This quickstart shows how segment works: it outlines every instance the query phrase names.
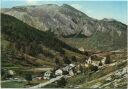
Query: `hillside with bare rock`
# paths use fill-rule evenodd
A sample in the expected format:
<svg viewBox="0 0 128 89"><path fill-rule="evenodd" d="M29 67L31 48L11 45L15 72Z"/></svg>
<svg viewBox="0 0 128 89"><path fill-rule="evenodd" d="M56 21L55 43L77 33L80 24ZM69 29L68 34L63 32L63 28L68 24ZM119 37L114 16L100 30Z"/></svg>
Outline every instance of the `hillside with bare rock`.
<svg viewBox="0 0 128 89"><path fill-rule="evenodd" d="M64 4L61 6L59 6L55 4L46 4L46 5L20 6L14 7L10 9L3 9L3 13L11 15L28 24L29 25L42 31L47 31L54 34L59 37L70 38L83 38L89 40L86 42L85 40L85 43L95 47L98 47L98 49L104 49L105 47L105 50L109 47L110 50L114 50L119 48L123 48L126 47L126 39L127 33L126 35L127 30L127 26L124 24L120 22L113 19L106 19L100 20L94 19L88 16L84 13L70 6L71 5Z"/></svg>

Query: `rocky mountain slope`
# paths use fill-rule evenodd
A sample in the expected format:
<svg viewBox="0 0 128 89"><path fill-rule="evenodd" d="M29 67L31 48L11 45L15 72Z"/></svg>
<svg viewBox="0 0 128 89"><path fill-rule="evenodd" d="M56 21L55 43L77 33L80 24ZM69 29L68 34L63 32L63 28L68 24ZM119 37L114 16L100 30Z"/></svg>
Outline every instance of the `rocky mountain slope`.
<svg viewBox="0 0 128 89"><path fill-rule="evenodd" d="M126 47L127 27L126 25L118 21L114 20L105 19L101 20L97 20L92 18L88 16L84 13L70 6L71 5L64 4L61 6L60 6L53 4L45 4L47 5L28 6L20 6L14 7L10 9L5 9L2 11L3 13L11 15L32 26L42 31L46 31L51 32L60 37L80 38L87 38L89 41L86 42L90 45L93 44L92 46L97 47L98 45L100 49L105 48L106 46L106 48L110 47L110 50L114 50Z"/></svg>

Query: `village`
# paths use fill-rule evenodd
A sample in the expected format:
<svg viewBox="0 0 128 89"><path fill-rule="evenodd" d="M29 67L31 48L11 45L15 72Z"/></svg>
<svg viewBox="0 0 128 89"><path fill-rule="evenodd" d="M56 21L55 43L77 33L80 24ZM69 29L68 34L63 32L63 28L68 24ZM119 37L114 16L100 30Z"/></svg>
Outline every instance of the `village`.
<svg viewBox="0 0 128 89"><path fill-rule="evenodd" d="M64 76L64 80L63 81L71 77L81 74L85 74L95 72L99 70L107 65L109 65L111 62L110 56L108 55L91 54L90 56L89 52L84 52L86 51L82 49L78 49L82 52L85 53L86 56L84 61L82 63L78 63L77 60L78 59L74 56L70 57L72 58L70 59L66 56L64 56L64 64L62 65L60 64L59 59L57 59L56 57L55 62L56 67L52 68L40 68L45 70L42 71L42 72L36 75L29 74L31 73L25 75L25 78L19 78L15 76L16 74L17 73L13 70L7 70L2 70L2 74L3 74L6 76L4 77L5 81L11 80L10 81L14 80L15 81L26 81L28 82L27 86L29 87L32 86L31 83L31 81L37 80L38 81L43 80L50 81L50 80L59 76ZM5 72L5 71L6 71L6 75Z"/></svg>

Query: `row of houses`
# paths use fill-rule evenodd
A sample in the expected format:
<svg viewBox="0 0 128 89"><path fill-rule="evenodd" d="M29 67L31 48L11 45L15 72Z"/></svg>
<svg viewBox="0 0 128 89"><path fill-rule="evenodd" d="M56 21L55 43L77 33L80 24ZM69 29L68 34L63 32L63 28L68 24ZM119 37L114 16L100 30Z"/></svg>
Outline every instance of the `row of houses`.
<svg viewBox="0 0 128 89"><path fill-rule="evenodd" d="M80 67L81 64L76 65L74 64L70 64L62 68L60 68L56 70L55 71L54 73L50 71L46 71L44 74L44 79L50 79L51 74L54 74L56 76L66 75L70 76L74 76L76 72L77 73L79 74L80 72L81 74ZM102 57L102 59L98 60L92 59L91 55L86 61L84 64L85 67L88 67L89 64L92 64L94 66L100 67L105 65L106 63L105 62L107 58L106 57Z"/></svg>
<svg viewBox="0 0 128 89"><path fill-rule="evenodd" d="M87 64L91 64L95 66L100 66L105 65L106 57L101 57L103 58L99 60L95 60L90 57L86 60L85 64L86 63Z"/></svg>
<svg viewBox="0 0 128 89"><path fill-rule="evenodd" d="M80 65L84 66L83 65L85 66L83 67L88 67L89 64L92 64L94 66L100 67L105 65L106 63L105 64L107 57L105 56L100 56L102 57L98 56L99 57L101 58L97 60L98 59L94 57L97 55L92 55L87 58L89 59L86 59L84 63L76 64L72 64L72 63L65 66L61 68L59 68L53 71L54 70L49 70L45 72L44 71L43 78L44 79L50 79L52 75L52 77L54 77L64 75L70 76L74 76L76 72L77 73L81 73L80 69ZM78 49L81 51L86 51L82 48Z"/></svg>
<svg viewBox="0 0 128 89"><path fill-rule="evenodd" d="M43 79L50 79L51 77L49 76L54 76L55 77L63 75L72 76L74 76L73 68L75 68L75 65L74 64L70 64L62 68L60 68L54 71L49 70L44 73Z"/></svg>

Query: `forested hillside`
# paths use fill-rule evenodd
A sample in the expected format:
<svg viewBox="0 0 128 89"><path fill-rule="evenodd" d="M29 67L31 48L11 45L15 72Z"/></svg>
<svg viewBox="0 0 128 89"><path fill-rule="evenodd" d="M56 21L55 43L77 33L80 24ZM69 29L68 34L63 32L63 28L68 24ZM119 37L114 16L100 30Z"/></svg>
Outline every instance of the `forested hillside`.
<svg viewBox="0 0 128 89"><path fill-rule="evenodd" d="M5 67L7 62L9 65L14 64L19 64L27 65L29 64L37 66L41 65L43 65L37 62L36 64L37 58L39 62L40 61L43 62L45 61L47 65L47 63L54 60L55 56L59 56L60 54L65 52L65 50L69 50L74 52L78 52L79 53L80 51L66 44L62 41L58 39L54 36L54 34L47 32L39 31L39 30L29 26L21 21L20 21L14 17L8 15L2 14L1 13L2 21L2 41L2 65L5 65Z"/></svg>

